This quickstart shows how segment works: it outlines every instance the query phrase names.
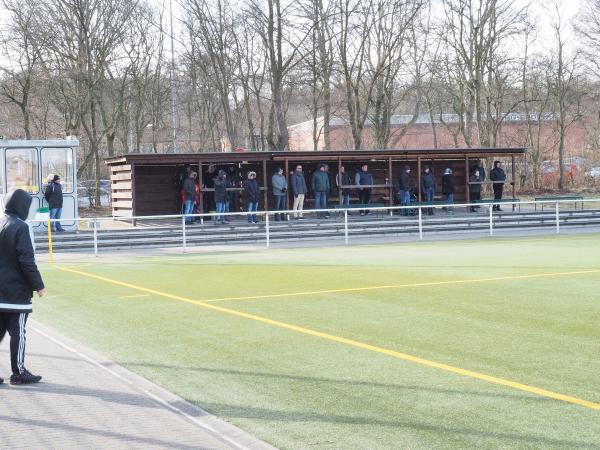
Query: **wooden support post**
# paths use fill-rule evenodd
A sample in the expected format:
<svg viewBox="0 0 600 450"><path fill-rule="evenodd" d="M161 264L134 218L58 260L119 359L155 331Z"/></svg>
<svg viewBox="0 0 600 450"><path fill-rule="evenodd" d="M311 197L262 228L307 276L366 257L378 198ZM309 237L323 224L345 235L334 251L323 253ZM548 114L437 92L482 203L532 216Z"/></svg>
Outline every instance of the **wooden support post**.
<svg viewBox="0 0 600 450"><path fill-rule="evenodd" d="M342 156L338 157L338 169L336 177L337 177L339 185L338 188L338 195L339 205L343 204L342 203L342 199L343 195L342 193L343 179L341 172L342 162L341 157Z"/></svg>
<svg viewBox="0 0 600 450"><path fill-rule="evenodd" d="M388 172L389 194L389 206L392 207L394 206L394 202L393 181L392 159L392 158L393 157L389 156L388 161Z"/></svg>
<svg viewBox="0 0 600 450"><path fill-rule="evenodd" d="M267 167L267 161L263 159L262 167L263 165L263 173L264 201L264 206L265 212L269 210L268 198Z"/></svg>
<svg viewBox="0 0 600 450"><path fill-rule="evenodd" d="M286 183L288 187L285 194L286 202L284 206L285 209L290 209L289 205L291 204L290 201L290 193L291 189L289 189L290 185L289 168L289 162L288 158L285 158L285 175Z"/></svg>
<svg viewBox="0 0 600 450"><path fill-rule="evenodd" d="M421 186L421 158L419 155L417 158L417 183L418 197L418 201L420 202L422 201Z"/></svg>
<svg viewBox="0 0 600 450"><path fill-rule="evenodd" d="M511 156L512 174L512 198L515 199L516 197L516 190L515 171L515 156L513 155ZM513 202L513 207L512 209L514 213L516 206Z"/></svg>
<svg viewBox="0 0 600 450"><path fill-rule="evenodd" d="M199 210L202 215L204 212L204 204L203 177L203 166L202 161L199 161L198 178L198 180L200 188L200 201Z"/></svg>
<svg viewBox="0 0 600 450"><path fill-rule="evenodd" d="M470 182L469 169L470 171L469 164L469 158L466 154L465 157L465 176L466 196L466 203L470 203L471 200L470 195L470 187L469 180Z"/></svg>

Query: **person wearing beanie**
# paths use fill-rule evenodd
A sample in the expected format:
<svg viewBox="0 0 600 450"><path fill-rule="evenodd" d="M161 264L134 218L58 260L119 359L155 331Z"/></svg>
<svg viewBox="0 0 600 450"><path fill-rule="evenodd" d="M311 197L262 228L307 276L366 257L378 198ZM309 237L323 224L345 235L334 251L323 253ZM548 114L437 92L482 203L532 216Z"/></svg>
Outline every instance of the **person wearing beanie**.
<svg viewBox="0 0 600 450"><path fill-rule="evenodd" d="M501 200L503 195L503 191L504 183L506 180L506 176L505 172L501 167L501 161L494 161L494 167L490 173L490 179L493 183L494 199L497 200ZM498 211L502 211L499 203L493 206L493 210Z"/></svg>
<svg viewBox="0 0 600 450"><path fill-rule="evenodd" d="M307 186L302 167L299 163L291 177L291 186L294 199L293 207L295 219L304 219L303 214L303 208L305 197L308 191Z"/></svg>
<svg viewBox="0 0 600 450"><path fill-rule="evenodd" d="M360 204L368 205L370 201L373 182L373 176L369 173L367 164L363 164L360 171L356 173L355 178L355 183L358 187L359 199ZM371 210L365 210L360 212L361 216L371 214Z"/></svg>
<svg viewBox="0 0 600 450"><path fill-rule="evenodd" d="M272 184L273 194L275 198L275 211L281 211L285 210L285 204L287 188L288 188L287 180L283 173L285 171L281 168L278 168L272 177ZM286 216L282 213L275 213L275 221L284 221Z"/></svg>
<svg viewBox="0 0 600 450"><path fill-rule="evenodd" d="M58 219L60 220L63 206L63 196L60 176L55 174L56 175L52 175L52 179L50 182L50 175L48 178L49 181L45 190L44 196L48 204L50 215L50 219L55 219L58 221L51 221L51 231L62 232L64 231Z"/></svg>
<svg viewBox="0 0 600 450"><path fill-rule="evenodd" d="M425 167L421 176L421 187L425 202L430 203L434 201L434 199L436 188L436 181L434 176L429 166L425 166ZM433 215L434 213L433 208L426 208L427 215Z"/></svg>
<svg viewBox="0 0 600 450"><path fill-rule="evenodd" d="M217 177L214 182L214 197L216 208L216 215L214 220L214 224L224 224L229 221L225 218L224 214L226 210L227 194L227 190L228 184L226 172L222 170L219 170Z"/></svg>
<svg viewBox="0 0 600 450"><path fill-rule="evenodd" d="M317 170L313 173L311 185L312 189L315 194L315 209L319 210L322 209L327 209L328 196L330 189L330 182L326 166L322 163ZM317 218L322 219L327 219L331 216L326 212L320 211L317 214Z"/></svg>
<svg viewBox="0 0 600 450"><path fill-rule="evenodd" d="M411 171L410 166L406 165L400 175L398 183L398 198L401 206L406 206L410 205L411 199L411 191L413 187L410 173ZM402 209L402 215L409 215L409 209Z"/></svg>
<svg viewBox="0 0 600 450"><path fill-rule="evenodd" d="M471 203L475 203L481 199L481 191L482 181L481 176L479 170L475 170L475 172L471 175L469 179L469 183L470 199ZM471 206L470 209L471 212L476 212L478 207L479 206Z"/></svg>
<svg viewBox="0 0 600 450"><path fill-rule="evenodd" d="M25 355L26 332L25 328L28 316L32 311L32 293L36 291L40 298L45 294L45 287L40 273L37 267L28 225L26 221L33 198L25 190L18 189L9 193L5 198L5 206L4 217L0 218L0 343L8 332L10 336L10 353L12 374L10 378L10 383L16 385L36 383L41 380L41 376L34 375L27 370L24 365ZM4 382L0 377L0 383Z"/></svg>
<svg viewBox="0 0 600 450"><path fill-rule="evenodd" d="M454 176L451 168L446 168L442 177L442 192L446 197L447 205L452 205L454 202L454 193L455 191ZM443 209L448 212L453 211L453 207L451 206L443 207Z"/></svg>
<svg viewBox="0 0 600 450"><path fill-rule="evenodd" d="M242 185L246 193L247 199L247 212L251 213L257 211L259 202L260 194L260 188L256 179L256 172L250 171L247 176ZM254 224L258 224L257 218L255 214L248 214L247 219L249 223Z"/></svg>

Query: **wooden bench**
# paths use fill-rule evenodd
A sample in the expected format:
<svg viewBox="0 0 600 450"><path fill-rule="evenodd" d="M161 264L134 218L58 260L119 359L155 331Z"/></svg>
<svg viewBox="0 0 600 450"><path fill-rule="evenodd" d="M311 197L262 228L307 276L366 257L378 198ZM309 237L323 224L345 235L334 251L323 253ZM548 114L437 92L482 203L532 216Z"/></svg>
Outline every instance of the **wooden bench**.
<svg viewBox="0 0 600 450"><path fill-rule="evenodd" d="M520 199L518 198L505 198L501 199L482 199L470 202L476 204L484 203L488 204L499 205L505 203L510 203L512 204L513 212L517 206L520 213Z"/></svg>
<svg viewBox="0 0 600 450"><path fill-rule="evenodd" d="M363 204L337 205L333 205L333 209L340 210L355 210L353 209L363 210L367 209L371 211L374 209L375 214L379 216L383 216L385 210L376 208L384 208L386 204L380 203L370 203L368 204Z"/></svg>
<svg viewBox="0 0 600 450"><path fill-rule="evenodd" d="M577 202L581 202L581 210L584 207L583 196L547 196L543 197L536 197L534 202L543 201L552 201L565 200L569 201L570 200L574 202L575 209L577 209ZM541 203L541 209L543 212L544 204L545 203ZM537 202L534 205L534 210L537 210Z"/></svg>

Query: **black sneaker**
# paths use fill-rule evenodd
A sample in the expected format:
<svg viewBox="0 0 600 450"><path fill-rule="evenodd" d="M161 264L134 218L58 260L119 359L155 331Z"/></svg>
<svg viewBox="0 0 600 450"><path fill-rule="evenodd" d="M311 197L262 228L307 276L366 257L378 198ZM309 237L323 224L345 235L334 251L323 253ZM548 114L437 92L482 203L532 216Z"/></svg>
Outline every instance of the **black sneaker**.
<svg viewBox="0 0 600 450"><path fill-rule="evenodd" d="M21 373L17 375L13 374L10 378L10 384L13 385L31 384L38 383L43 378L40 376L34 375L27 370L28 369L24 369Z"/></svg>

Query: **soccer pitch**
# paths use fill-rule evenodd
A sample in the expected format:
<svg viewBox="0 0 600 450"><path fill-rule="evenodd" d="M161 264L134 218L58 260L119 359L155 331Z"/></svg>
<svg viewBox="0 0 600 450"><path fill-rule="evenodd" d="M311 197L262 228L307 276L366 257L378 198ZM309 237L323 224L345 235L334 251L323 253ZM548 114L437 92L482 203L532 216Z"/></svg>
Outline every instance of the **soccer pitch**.
<svg viewBox="0 0 600 450"><path fill-rule="evenodd" d="M171 256L105 257L82 264L62 263L42 268L50 294L36 303L34 318L100 351L118 363L274 445L283 449L468 448L596 448L600 445L600 235L579 235L361 246L308 248Z"/></svg>

